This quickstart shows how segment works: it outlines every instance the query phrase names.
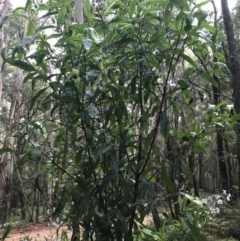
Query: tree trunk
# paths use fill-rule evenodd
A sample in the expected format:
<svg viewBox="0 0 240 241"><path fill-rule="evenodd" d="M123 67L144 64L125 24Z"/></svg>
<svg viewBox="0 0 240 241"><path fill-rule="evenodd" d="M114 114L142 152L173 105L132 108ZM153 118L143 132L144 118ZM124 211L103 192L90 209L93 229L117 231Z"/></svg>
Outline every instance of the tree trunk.
<svg viewBox="0 0 240 241"><path fill-rule="evenodd" d="M203 189L203 181L202 183L203 173L202 171L203 167L203 153L199 153L198 156L198 183L197 181L198 185L198 189Z"/></svg>
<svg viewBox="0 0 240 241"><path fill-rule="evenodd" d="M199 191L197 183L197 181L194 169L195 169L194 160L195 162L195 156L194 149L195 148L191 147L191 152L188 158L188 163L190 171L191 171L193 183L192 182L193 186L194 196L197 197L199 197Z"/></svg>
<svg viewBox="0 0 240 241"><path fill-rule="evenodd" d="M6 152L2 154L0 161L0 224L7 221L8 214L10 207L10 199L12 183L13 166L14 166L13 157L10 152ZM12 134L14 130L18 130L19 117L20 103L20 84L23 77L22 70L18 69L16 71L11 106L9 116L9 118L4 141L4 148L8 148L11 149L14 143L12 140Z"/></svg>
<svg viewBox="0 0 240 241"><path fill-rule="evenodd" d="M75 15L74 20L79 23L83 23L84 19L83 18L83 7L82 0L76 0L74 4L74 9Z"/></svg>
<svg viewBox="0 0 240 241"><path fill-rule="evenodd" d="M3 4L3 6L0 12L0 23L1 23L3 19L9 10L10 6L10 0L5 0ZM3 87L2 84L2 73L0 70L0 107L3 107L3 103L2 88ZM3 44L3 30L1 27L0 32L0 47L2 50ZM0 66L2 66L3 61L1 55L0 58Z"/></svg>
<svg viewBox="0 0 240 241"><path fill-rule="evenodd" d="M227 167L224 156L224 147L223 138L220 133L224 131L222 127L216 126L217 138L216 137L217 150L218 156L217 154L219 170L221 182L219 189L229 190L229 181ZM220 102L220 82L218 77L214 74L213 73L213 77L218 86L212 85L213 97L213 101L214 105L218 105ZM214 1L212 1L212 3L214 10L214 25L217 29L217 10ZM216 52L216 38L214 34L212 37L212 41L213 43L212 48L213 52ZM212 61L217 62L216 56L215 58L214 56Z"/></svg>
<svg viewBox="0 0 240 241"><path fill-rule="evenodd" d="M221 0L223 18L226 36L227 40L229 56L228 60L232 77L233 98L234 106L235 110L237 114L240 114L240 97L239 99L240 93L240 64L237 56L237 52L235 39L233 29L232 19L231 18L227 0ZM235 127L236 134L237 138L237 150L238 170L238 178L239 188L240 186L240 127L239 122ZM239 189L239 195L240 193L240 187Z"/></svg>
<svg viewBox="0 0 240 241"><path fill-rule="evenodd" d="M0 161L0 224L6 223L7 219L8 213L10 206L10 199L11 181L11 177L12 176L7 173L9 167L7 162L9 155L8 153L4 153L1 158ZM5 0L5 2L3 2L3 6L0 12L0 24L8 11L10 6L10 0ZM2 108L3 99L2 94L2 71L0 71L0 107ZM4 30L0 29L0 47L2 50L3 42L3 31ZM0 66L2 66L3 61L1 57L0 58ZM8 142L10 141L5 138L5 144L10 143Z"/></svg>

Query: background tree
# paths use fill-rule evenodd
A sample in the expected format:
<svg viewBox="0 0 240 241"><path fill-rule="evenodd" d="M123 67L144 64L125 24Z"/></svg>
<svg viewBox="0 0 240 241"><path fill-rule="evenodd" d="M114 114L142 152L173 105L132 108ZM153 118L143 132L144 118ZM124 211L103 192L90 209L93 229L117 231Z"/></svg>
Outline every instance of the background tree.
<svg viewBox="0 0 240 241"><path fill-rule="evenodd" d="M232 80L233 94L233 98L234 106L236 113L240 114L240 102L239 98L240 90L240 65L237 54L236 43L234 35L232 20L231 18L227 0L221 0L222 7L222 11L226 35L228 48L228 60L231 73ZM239 168L238 172L240 173L240 142L240 127L238 124L235 126L237 139L237 144L236 149L237 147L238 168ZM240 174L239 177L239 184L238 184L240 187Z"/></svg>

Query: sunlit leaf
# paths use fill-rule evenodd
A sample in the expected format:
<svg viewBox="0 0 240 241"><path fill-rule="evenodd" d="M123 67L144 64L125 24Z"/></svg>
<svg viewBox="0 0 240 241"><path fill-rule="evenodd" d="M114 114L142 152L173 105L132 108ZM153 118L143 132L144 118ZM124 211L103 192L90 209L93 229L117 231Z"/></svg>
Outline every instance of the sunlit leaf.
<svg viewBox="0 0 240 241"><path fill-rule="evenodd" d="M87 38L83 38L83 42L84 48L88 51L89 51L92 45L92 41L93 42L91 39Z"/></svg>

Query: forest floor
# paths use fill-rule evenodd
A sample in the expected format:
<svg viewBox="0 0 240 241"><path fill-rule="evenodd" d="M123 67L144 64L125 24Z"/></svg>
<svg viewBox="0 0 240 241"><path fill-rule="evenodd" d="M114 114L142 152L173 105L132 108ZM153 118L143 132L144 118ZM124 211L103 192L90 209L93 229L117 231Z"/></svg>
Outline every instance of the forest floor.
<svg viewBox="0 0 240 241"><path fill-rule="evenodd" d="M66 232L68 237L70 238L71 236L71 232L66 225L63 225L58 231L58 236L56 227L52 226L49 226L48 223L30 223L32 224L27 224L12 228L6 240L7 241L56 241L60 241L63 232Z"/></svg>
<svg viewBox="0 0 240 241"><path fill-rule="evenodd" d="M66 232L69 239L70 241L71 236L71 232L66 225L64 225L60 228L58 234L59 234L57 237L57 232L56 227L52 226L50 226L47 222L45 223L36 223L26 224L16 227L12 228L6 240L7 241L56 241L67 240L61 238L63 232ZM152 216L150 215L145 218L144 223L147 224L151 222L152 222ZM1 238L1 233L0 236Z"/></svg>

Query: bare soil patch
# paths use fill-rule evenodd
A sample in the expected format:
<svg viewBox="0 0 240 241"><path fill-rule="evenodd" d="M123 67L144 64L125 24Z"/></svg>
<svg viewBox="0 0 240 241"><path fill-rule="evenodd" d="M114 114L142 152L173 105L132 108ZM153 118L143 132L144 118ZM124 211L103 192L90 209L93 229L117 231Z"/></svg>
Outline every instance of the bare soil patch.
<svg viewBox="0 0 240 241"><path fill-rule="evenodd" d="M33 223L31 224L27 224L12 228L6 240L9 241L17 241L21 240L28 241L60 241L62 236L61 236L63 232L66 232L69 238L71 237L71 231L65 226L60 227L58 231L58 236L57 233L57 228L54 226L50 226L46 223ZM0 233L0 237L2 236Z"/></svg>
<svg viewBox="0 0 240 241"><path fill-rule="evenodd" d="M7 241L61 241L62 236L61 236L63 232L66 232L69 239L71 238L71 232L66 225L61 226L61 227L58 231L58 236L57 233L57 229L54 225L50 225L46 222L42 222L44 223L34 223L26 224L15 227L13 227L8 235ZM150 214L145 217L143 224L148 225L153 222L153 219L151 214ZM166 212L168 210L165 208L158 208L158 211L160 215L162 212ZM0 241L2 236L0 232Z"/></svg>

